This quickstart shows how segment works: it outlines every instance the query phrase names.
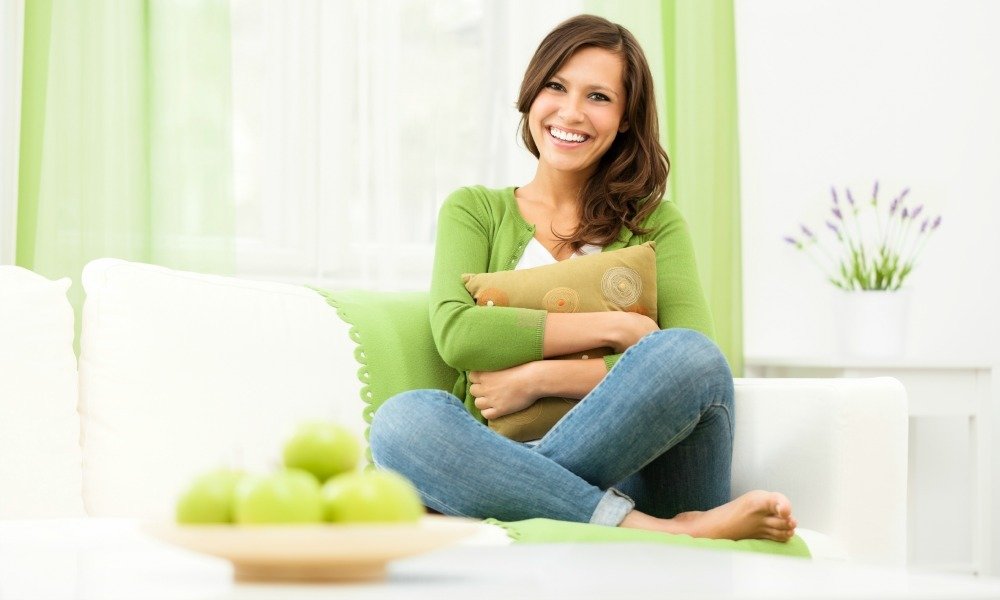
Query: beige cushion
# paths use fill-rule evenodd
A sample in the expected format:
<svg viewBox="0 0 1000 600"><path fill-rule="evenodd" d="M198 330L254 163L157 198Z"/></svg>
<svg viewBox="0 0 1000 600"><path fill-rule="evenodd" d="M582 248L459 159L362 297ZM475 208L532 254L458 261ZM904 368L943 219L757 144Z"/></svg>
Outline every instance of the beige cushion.
<svg viewBox="0 0 1000 600"><path fill-rule="evenodd" d="M636 246L594 254L530 269L463 275L466 287L479 306L505 306L546 310L550 312L600 312L613 310L635 312L657 319L655 241ZM540 399L527 409L489 421L490 428L518 442L541 438L578 400L552 397ZM611 348L597 348L557 358L598 358L613 352Z"/></svg>

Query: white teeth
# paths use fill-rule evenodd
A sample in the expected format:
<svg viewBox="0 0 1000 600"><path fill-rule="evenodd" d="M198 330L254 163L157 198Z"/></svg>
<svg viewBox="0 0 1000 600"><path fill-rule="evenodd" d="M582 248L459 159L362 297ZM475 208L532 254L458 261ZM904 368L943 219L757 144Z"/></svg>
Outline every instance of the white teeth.
<svg viewBox="0 0 1000 600"><path fill-rule="evenodd" d="M577 142L584 142L589 136L567 132L555 127L550 127L550 132L552 136L564 141Z"/></svg>

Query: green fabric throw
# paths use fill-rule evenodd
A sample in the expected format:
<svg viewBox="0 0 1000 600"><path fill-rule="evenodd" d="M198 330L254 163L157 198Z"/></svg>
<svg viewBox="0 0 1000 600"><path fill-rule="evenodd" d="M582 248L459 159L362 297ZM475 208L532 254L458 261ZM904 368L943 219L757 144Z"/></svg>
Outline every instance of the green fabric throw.
<svg viewBox="0 0 1000 600"><path fill-rule="evenodd" d="M374 413L381 404L400 392L419 389L439 389L451 392L460 374L442 361L436 348L430 328L427 292L381 292L357 290L333 291L312 288L323 296L330 305L336 309L340 318L351 326L350 337L358 346L355 350L355 358L361 366L357 374L362 384L361 397L365 404L363 415L366 422L370 423Z"/></svg>
<svg viewBox="0 0 1000 600"><path fill-rule="evenodd" d="M486 523L497 525L506 529L510 538L516 543L618 542L649 542L689 547L762 553L803 558L812 558L809 550L804 541L798 536L793 536L786 544L768 540L742 540L738 541L719 539L694 538L688 535L664 533L608 526L536 518L512 522L504 522L487 518Z"/></svg>

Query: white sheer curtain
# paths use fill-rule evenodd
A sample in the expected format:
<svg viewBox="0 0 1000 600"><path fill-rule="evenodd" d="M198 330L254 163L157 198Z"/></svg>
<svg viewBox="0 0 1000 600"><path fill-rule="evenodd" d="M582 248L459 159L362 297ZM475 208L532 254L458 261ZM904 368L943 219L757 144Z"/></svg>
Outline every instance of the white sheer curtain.
<svg viewBox="0 0 1000 600"><path fill-rule="evenodd" d="M0 264L13 264L16 223L20 98L22 62L23 17L23 0L0 0Z"/></svg>
<svg viewBox="0 0 1000 600"><path fill-rule="evenodd" d="M234 111L234 181L237 197L239 275L337 287L365 287L371 289L422 289L428 285L437 210L448 193L459 186L477 184L501 186L525 183L534 172L534 160L517 139L518 112L513 108L524 68L544 34L565 17L582 12L583 0L552 0L547 2L472 0L289 0L234 0L232 12Z"/></svg>

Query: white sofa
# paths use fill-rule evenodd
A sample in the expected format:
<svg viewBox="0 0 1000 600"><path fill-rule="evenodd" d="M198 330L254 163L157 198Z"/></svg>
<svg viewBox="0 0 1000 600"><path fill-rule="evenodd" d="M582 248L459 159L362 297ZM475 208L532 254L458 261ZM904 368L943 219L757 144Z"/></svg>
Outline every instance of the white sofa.
<svg viewBox="0 0 1000 600"><path fill-rule="evenodd" d="M335 418L363 433L361 387L348 328L318 294L304 287L190 273L112 259L92 261L83 272L85 298L80 361L73 359L73 314L65 295L68 279L54 282L18 267L0 266L0 518L75 517L169 518L176 493L195 473L223 464L259 470L276 465L281 441L298 421L313 417ZM802 527L824 533L853 560L901 566L905 561L906 455L906 393L895 379L736 380L737 419L732 493L758 488L781 490L790 497Z"/></svg>

